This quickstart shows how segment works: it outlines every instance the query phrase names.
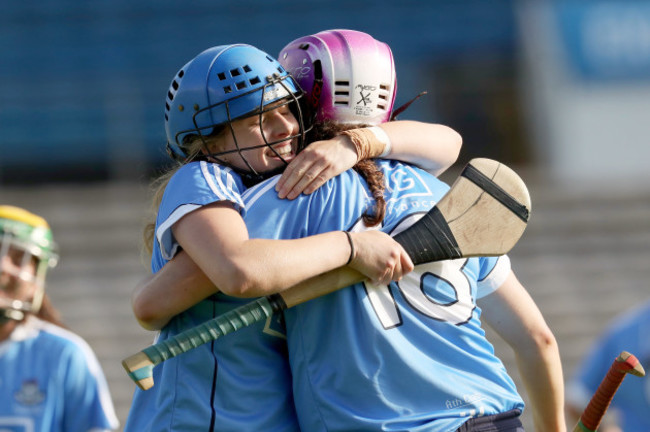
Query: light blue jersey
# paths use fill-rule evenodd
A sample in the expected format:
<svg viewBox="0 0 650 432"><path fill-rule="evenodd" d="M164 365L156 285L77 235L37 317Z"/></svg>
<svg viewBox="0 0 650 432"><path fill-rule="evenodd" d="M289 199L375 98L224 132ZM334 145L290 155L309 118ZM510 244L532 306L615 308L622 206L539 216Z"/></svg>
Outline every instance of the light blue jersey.
<svg viewBox="0 0 650 432"><path fill-rule="evenodd" d="M165 361L153 369L154 386L146 392L136 388L125 430L133 432L158 431L275 431L298 431L293 403L284 324L280 315L265 322L259 323ZM180 248L172 234L171 226L183 216L205 205L220 201L231 201L244 216L246 207L240 195L244 188L239 176L227 167L204 162L194 162L181 167L174 175L166 188L157 218L156 238L152 260L152 270L156 273ZM164 340L243 304L248 303L252 299L238 299L218 293L174 318L158 335L157 340Z"/></svg>
<svg viewBox="0 0 650 432"><path fill-rule="evenodd" d="M296 408L302 431L353 431L361 430L394 431L453 431L471 417L500 413L517 408L523 411L523 403L512 381L484 335L476 299L491 293L501 285L510 271L509 259L505 256L500 258L477 258L452 260L421 265L397 284L393 283L389 287L358 284L285 311L287 334ZM274 182L267 182L250 189L243 195L248 210L245 218L251 237L274 238L296 238L336 230L366 230L359 217L372 203L364 182L355 172L349 171L326 183L312 195L302 195L293 201L278 200L273 190ZM393 234L411 224L434 205L448 191L448 186L424 171L395 162L381 161L380 166L387 178L387 213L381 230Z"/></svg>
<svg viewBox="0 0 650 432"><path fill-rule="evenodd" d="M10 338L0 343L0 430L10 432L78 432L116 430L119 426L104 375L94 354L86 342L72 332L30 316L12 332Z"/></svg>
<svg viewBox="0 0 650 432"><path fill-rule="evenodd" d="M509 270L509 260L505 257L450 261L418 267L423 271L424 290L413 289L419 282L402 282L398 288L355 286L289 310L286 315L289 326L289 354L282 321L262 322L166 361L154 368L154 387L147 391L136 390L126 430L222 430L299 430L291 387L292 377L301 430L452 430L473 415L491 414L524 407L508 375L483 336L475 299L499 287ZM227 200L239 206L252 238L295 238L341 229L364 229L360 222L362 213L373 204L364 181L351 170L331 180L312 194L292 201L278 199L274 189L277 176L246 191L231 171L211 164L195 163L182 168L168 185L159 213L152 270L157 271L179 248L171 233L171 225L187 213L212 202ZM442 197L449 188L430 174L402 164L382 161L381 166L388 178L385 232L394 232L415 221ZM218 294L173 319L158 337L163 340L248 301Z"/></svg>
<svg viewBox="0 0 650 432"><path fill-rule="evenodd" d="M576 406L586 406L614 361L622 351L627 351L636 356L646 371L650 370L650 300L633 310L627 311L596 341L585 358L584 363L580 365L579 372L567 385L567 401ZM617 391L611 403L610 412L616 411L619 416L620 425L624 431L650 431L650 379L631 376L625 379Z"/></svg>

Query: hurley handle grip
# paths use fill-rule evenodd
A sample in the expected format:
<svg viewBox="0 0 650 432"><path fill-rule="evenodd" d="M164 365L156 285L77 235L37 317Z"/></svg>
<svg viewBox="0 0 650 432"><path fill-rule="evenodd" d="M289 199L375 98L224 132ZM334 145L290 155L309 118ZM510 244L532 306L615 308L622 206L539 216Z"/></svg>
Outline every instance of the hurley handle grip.
<svg viewBox="0 0 650 432"><path fill-rule="evenodd" d="M286 307L280 295L272 295L250 302L183 332L181 337L174 337L152 345L133 355L123 360L122 364L130 378L144 391L153 386L152 370L154 366L170 358L191 350L201 345L259 321L263 320Z"/></svg>
<svg viewBox="0 0 650 432"><path fill-rule="evenodd" d="M641 377L645 376L645 372L642 366L636 357L628 352L623 351L614 361L581 416L578 423L573 430L575 432L595 432L599 426L616 392L622 383L626 375L630 374Z"/></svg>

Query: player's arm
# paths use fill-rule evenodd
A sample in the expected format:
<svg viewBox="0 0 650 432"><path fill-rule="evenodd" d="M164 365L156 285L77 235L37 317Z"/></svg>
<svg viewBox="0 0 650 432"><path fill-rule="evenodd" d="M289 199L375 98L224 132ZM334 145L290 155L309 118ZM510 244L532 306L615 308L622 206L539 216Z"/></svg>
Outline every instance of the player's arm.
<svg viewBox="0 0 650 432"><path fill-rule="evenodd" d="M555 338L534 301L512 272L511 272L504 283L494 292L479 300L479 304L483 310L482 318L489 325L513 348L519 370L531 403L535 429L541 431L566 431L564 412L564 382L558 346Z"/></svg>
<svg viewBox="0 0 650 432"><path fill-rule="evenodd" d="M136 318L144 328L158 329L165 325L171 318L219 290L229 295L239 297L259 297L280 292L309 278L346 265L353 254L349 265L375 282L383 284L400 279L402 275L413 269L412 261L401 246L385 233L378 231L369 231L349 234L355 249L351 250L347 234L337 231L291 240L248 239L248 233L240 214L227 204L215 204L195 211L181 218L172 228L175 236L185 252L165 265L157 274L142 281L133 293L132 304Z"/></svg>
<svg viewBox="0 0 650 432"><path fill-rule="evenodd" d="M290 240L249 239L245 223L240 214L228 204L218 203L200 208L184 216L172 226L172 231L179 244L210 279L225 294L238 297L259 297L279 292L309 278L345 265L350 261L350 266L360 272L373 281L384 284L401 277L404 263L406 272L412 269L411 261L402 246L385 233L375 232L351 233L352 247L345 232L336 231ZM349 260L352 251L354 256Z"/></svg>
<svg viewBox="0 0 650 432"><path fill-rule="evenodd" d="M354 166L359 160L379 157L398 160L416 165L438 176L447 169L457 160L462 144L462 137L453 129L444 125L405 120L384 123L376 126L380 131L366 133L354 144L351 135L341 134L330 140L316 141L305 148L289 165L276 185L279 197L293 199L301 193L310 194L331 178ZM363 149L359 153L358 146L361 140Z"/></svg>
<svg viewBox="0 0 650 432"><path fill-rule="evenodd" d="M416 165L438 176L455 163L459 155L462 144L462 138L460 134L446 125L404 120L385 123L378 126L387 133L391 143L391 149L384 158L398 160Z"/></svg>
<svg viewBox="0 0 650 432"><path fill-rule="evenodd" d="M147 330L160 330L167 324L172 317L186 310L213 294L219 291L218 289L185 252L181 251L175 257L156 273L148 276L138 283L132 294L131 303L134 314L139 324Z"/></svg>

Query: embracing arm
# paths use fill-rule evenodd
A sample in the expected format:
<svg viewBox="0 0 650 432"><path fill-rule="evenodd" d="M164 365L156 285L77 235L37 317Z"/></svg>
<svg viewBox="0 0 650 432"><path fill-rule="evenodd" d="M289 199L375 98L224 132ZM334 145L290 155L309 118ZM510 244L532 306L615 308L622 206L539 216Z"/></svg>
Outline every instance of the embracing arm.
<svg viewBox="0 0 650 432"><path fill-rule="evenodd" d="M139 324L147 330L160 330L167 324L172 317L188 309L213 294L219 291L218 289L185 252L181 251L161 269L156 273L148 276L138 283L132 294L131 303L134 314Z"/></svg>
<svg viewBox="0 0 650 432"><path fill-rule="evenodd" d="M279 292L308 278L345 265L350 261L350 265L375 282L384 283L399 279L403 273L412 270L412 262L402 247L385 233L374 230L360 233L352 233L354 248L352 248L345 233L336 231L290 240L249 239L247 230L241 215L228 204L222 202L200 208L182 217L172 228L177 241L193 260L219 289L226 294L239 297L259 297ZM351 251L355 255L350 259Z"/></svg>
<svg viewBox="0 0 650 432"><path fill-rule="evenodd" d="M389 122L379 125L387 134L391 141L391 150L385 158L398 160L416 165L438 176L451 166L457 160L462 144L462 137L453 129L444 125L404 120Z"/></svg>
<svg viewBox="0 0 650 432"><path fill-rule="evenodd" d="M478 301L483 311L482 318L513 348L520 373L530 399L535 427L539 431L566 431L564 412L564 383L559 351L555 337L546 323L540 311L526 290L517 279L512 271L499 289Z"/></svg>
<svg viewBox="0 0 650 432"><path fill-rule="evenodd" d="M331 232L293 240L248 239L248 233L241 217L230 205L221 203L204 207L183 217L173 227L174 234L185 252L180 253L157 273L145 279L136 287L132 297L132 307L138 322L146 329L160 329L175 315L185 310L219 290L229 295L239 297L258 297L280 292L309 278L333 269L345 266L350 258L351 250L347 235L340 231ZM413 269L413 263L401 246L385 233L374 230L350 234L355 249L350 266L378 283L390 283Z"/></svg>
<svg viewBox="0 0 650 432"><path fill-rule="evenodd" d="M384 123L378 125L386 134L391 144L389 152L382 158L398 160L416 165L438 176L451 166L457 160L462 144L462 138L454 129L444 125L405 120ZM276 186L279 197L293 199L301 193L310 194L331 178L354 166L360 157L349 135L341 134L329 140L317 141L308 145L287 167ZM386 147L382 143L367 154L370 159L381 156Z"/></svg>

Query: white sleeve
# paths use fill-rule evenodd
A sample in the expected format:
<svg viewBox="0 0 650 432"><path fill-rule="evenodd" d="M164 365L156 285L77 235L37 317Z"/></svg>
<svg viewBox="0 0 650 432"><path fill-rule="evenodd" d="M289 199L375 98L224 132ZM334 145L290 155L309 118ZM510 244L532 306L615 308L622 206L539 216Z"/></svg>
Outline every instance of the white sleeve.
<svg viewBox="0 0 650 432"><path fill-rule="evenodd" d="M497 290L505 281L511 270L511 263L509 257L506 255L502 255L497 258L495 263L492 263L491 268L487 269L487 274L478 280L477 298L481 298L486 296ZM495 259L495 258L489 258L488 262Z"/></svg>

